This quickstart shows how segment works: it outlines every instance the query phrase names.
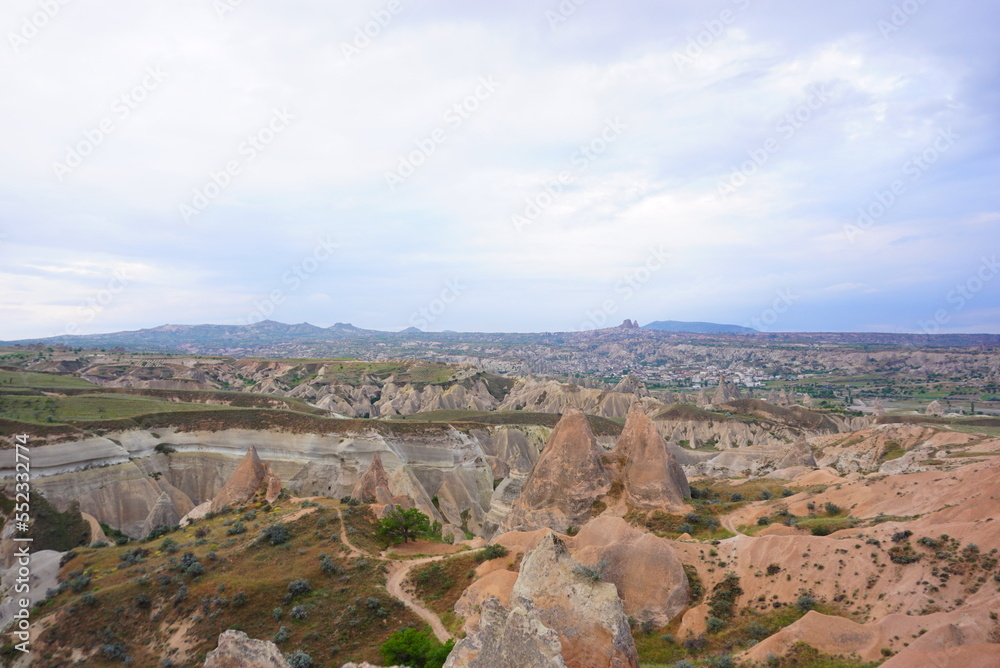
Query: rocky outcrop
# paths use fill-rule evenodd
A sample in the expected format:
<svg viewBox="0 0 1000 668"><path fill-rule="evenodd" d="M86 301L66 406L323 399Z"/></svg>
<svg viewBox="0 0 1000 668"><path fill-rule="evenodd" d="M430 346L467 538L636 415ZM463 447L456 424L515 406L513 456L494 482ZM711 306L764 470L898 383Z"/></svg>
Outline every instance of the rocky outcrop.
<svg viewBox="0 0 1000 668"><path fill-rule="evenodd" d="M777 464L777 469L784 469L798 466L817 467L817 464L813 455L811 447L808 443L805 438L799 438L788 450L782 458Z"/></svg>
<svg viewBox="0 0 1000 668"><path fill-rule="evenodd" d="M144 522L142 533L146 537L153 531L160 528L171 528L180 524L181 516L169 495L164 491L160 496Z"/></svg>
<svg viewBox="0 0 1000 668"><path fill-rule="evenodd" d="M640 622L651 622L657 627L665 626L688 605L689 587L683 566L670 541L636 529L618 517L603 516L590 521L572 540L571 551L576 560L586 564L606 564L603 572L604 580L615 585L619 596L623 601L625 614Z"/></svg>
<svg viewBox="0 0 1000 668"><path fill-rule="evenodd" d="M488 536L493 535L503 522L510 512L515 502L521 493L524 482L521 478L507 478L500 483L494 491L491 497L489 510L483 522L483 535Z"/></svg>
<svg viewBox="0 0 1000 668"><path fill-rule="evenodd" d="M590 518L593 500L609 491L611 481L601 461L602 450L597 444L585 414L578 409L570 409L560 419L513 506L503 523L504 531L548 527L564 533L569 526L580 526Z"/></svg>
<svg viewBox="0 0 1000 668"><path fill-rule="evenodd" d="M925 414L933 416L942 416L946 413L944 407L938 400L934 400L926 407Z"/></svg>
<svg viewBox="0 0 1000 668"><path fill-rule="evenodd" d="M818 438L812 440L819 448L815 459L820 466L834 468L842 474L859 472L864 473L879 471L884 467L886 473L899 473L912 470L918 461L933 458L938 450L967 444L980 439L976 435L918 425L890 423L879 425L852 433Z"/></svg>
<svg viewBox="0 0 1000 668"><path fill-rule="evenodd" d="M740 392L736 385L720 378L717 388L711 400L711 404L715 405L719 405L742 398Z"/></svg>
<svg viewBox="0 0 1000 668"><path fill-rule="evenodd" d="M371 462L365 472L352 490L351 496L363 503L372 503L377 499L379 487L389 490L389 483L388 476L384 468L379 454L375 453L372 458Z"/></svg>
<svg viewBox="0 0 1000 668"><path fill-rule="evenodd" d="M683 509L685 498L690 498L690 488L683 470L670 451L656 427L639 404L634 404L628 415L625 426L611 455L611 459L619 464L626 501L633 507L648 509L658 508L670 511Z"/></svg>
<svg viewBox="0 0 1000 668"><path fill-rule="evenodd" d="M565 543L552 533L548 533L524 559L513 592L512 601L529 600L538 612L538 618L543 625L557 633L561 644L561 653L567 668L638 668L638 662L636 650L622 602L614 584L595 580L583 574L580 564L571 557Z"/></svg>
<svg viewBox="0 0 1000 668"><path fill-rule="evenodd" d="M643 382L633 373L629 373L624 376L614 388L612 392L627 394L632 394L638 397L649 397L650 393Z"/></svg>
<svg viewBox="0 0 1000 668"><path fill-rule="evenodd" d="M556 381L539 381L529 378L518 382L500 405L497 410L521 410L564 414L571 408L581 409L588 414L606 417L625 417L637 395L630 392L609 391ZM641 399L649 409L662 405L657 401L648 396Z"/></svg>
<svg viewBox="0 0 1000 668"><path fill-rule="evenodd" d="M260 459L254 446L250 446L236 470L216 496L212 500L212 510L218 510L225 506L238 506L249 502L266 483L269 471L265 465Z"/></svg>
<svg viewBox="0 0 1000 668"><path fill-rule="evenodd" d="M519 596L508 610L495 598L490 597L483 603L479 631L459 641L445 663L443 668L495 668L507 666L522 668L566 668L567 664L562 657L562 646L559 635L543 623L538 611L529 599Z"/></svg>
<svg viewBox="0 0 1000 668"><path fill-rule="evenodd" d="M250 639L245 632L234 630L227 630L219 636L218 645L216 649L208 653L201 668L291 668L274 642Z"/></svg>

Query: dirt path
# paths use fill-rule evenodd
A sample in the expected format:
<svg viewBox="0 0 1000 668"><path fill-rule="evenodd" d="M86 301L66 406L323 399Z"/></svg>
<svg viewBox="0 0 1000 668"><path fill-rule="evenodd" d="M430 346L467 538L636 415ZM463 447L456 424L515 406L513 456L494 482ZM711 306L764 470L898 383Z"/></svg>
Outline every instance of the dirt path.
<svg viewBox="0 0 1000 668"><path fill-rule="evenodd" d="M364 553L351 543L348 538L346 530L346 525L340 508L337 508L337 512L341 527L340 536L342 543L350 549L349 557L353 558L362 556Z"/></svg>
<svg viewBox="0 0 1000 668"><path fill-rule="evenodd" d="M736 535L747 535L742 532L738 530L732 521L732 516L724 516L719 519L722 527Z"/></svg>
<svg viewBox="0 0 1000 668"><path fill-rule="evenodd" d="M415 559L400 559L388 560L387 566L388 570L386 587L390 595L400 600L409 610L428 623L438 640L443 643L453 639L453 635L447 630L438 615L424 606L418 599L404 589L403 585L410 571L417 566L453 557L455 553L445 554ZM372 556L359 549L349 541L346 531L346 527L341 510L338 507L337 512L341 525L340 541L351 550L349 557ZM376 555L384 559L384 555Z"/></svg>
<svg viewBox="0 0 1000 668"><path fill-rule="evenodd" d="M436 613L426 608L414 597L403 589L403 584L411 570L417 566L449 558L454 555L442 555L438 556L402 561L390 561L386 587L389 593L403 602L405 606L429 624L438 640L443 643L454 638L445 627Z"/></svg>

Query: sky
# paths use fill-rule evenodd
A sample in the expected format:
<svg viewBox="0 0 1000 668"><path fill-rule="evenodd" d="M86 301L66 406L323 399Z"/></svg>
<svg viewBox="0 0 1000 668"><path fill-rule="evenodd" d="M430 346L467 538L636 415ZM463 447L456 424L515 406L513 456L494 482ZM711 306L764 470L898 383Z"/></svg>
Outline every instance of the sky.
<svg viewBox="0 0 1000 668"><path fill-rule="evenodd" d="M359 2L227 0L7 0L0 9L0 340L105 332L178 324L241 324L268 319L325 326L340 322L381 330L564 331L667 319L723 322L777 331L1000 332L1000 50L996 45L1000 7L974 0L705 1L511 0L507 2L422 0Z"/></svg>

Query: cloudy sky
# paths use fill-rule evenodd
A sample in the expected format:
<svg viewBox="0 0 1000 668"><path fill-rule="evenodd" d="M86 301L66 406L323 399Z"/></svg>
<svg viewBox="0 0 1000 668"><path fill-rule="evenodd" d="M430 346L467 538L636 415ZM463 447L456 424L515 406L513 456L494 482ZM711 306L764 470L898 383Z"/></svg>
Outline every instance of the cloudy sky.
<svg viewBox="0 0 1000 668"><path fill-rule="evenodd" d="M355 2L230 0L7 0L0 11L0 124L0 340L133 329L169 323L240 323L262 319L394 329L513 331L573 330L631 319L711 320L772 330L1000 332L1000 232L1000 51L996 46L1000 9L975 0L706 1L516 0Z"/></svg>

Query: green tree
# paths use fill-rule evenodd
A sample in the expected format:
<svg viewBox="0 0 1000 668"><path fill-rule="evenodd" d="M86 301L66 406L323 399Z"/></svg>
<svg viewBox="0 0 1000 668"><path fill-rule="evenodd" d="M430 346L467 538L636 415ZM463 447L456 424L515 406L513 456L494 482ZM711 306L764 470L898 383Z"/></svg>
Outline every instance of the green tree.
<svg viewBox="0 0 1000 668"><path fill-rule="evenodd" d="M412 668L441 668L454 646L454 641L442 644L427 632L423 632L410 628L394 632L382 645L380 650L387 663L410 666Z"/></svg>
<svg viewBox="0 0 1000 668"><path fill-rule="evenodd" d="M418 536L426 534L430 531L430 522L428 517L416 508L406 509L396 504L389 512L386 517L380 520L378 532L379 536L386 538L392 542L397 543L401 540L405 543L411 539L415 540Z"/></svg>

